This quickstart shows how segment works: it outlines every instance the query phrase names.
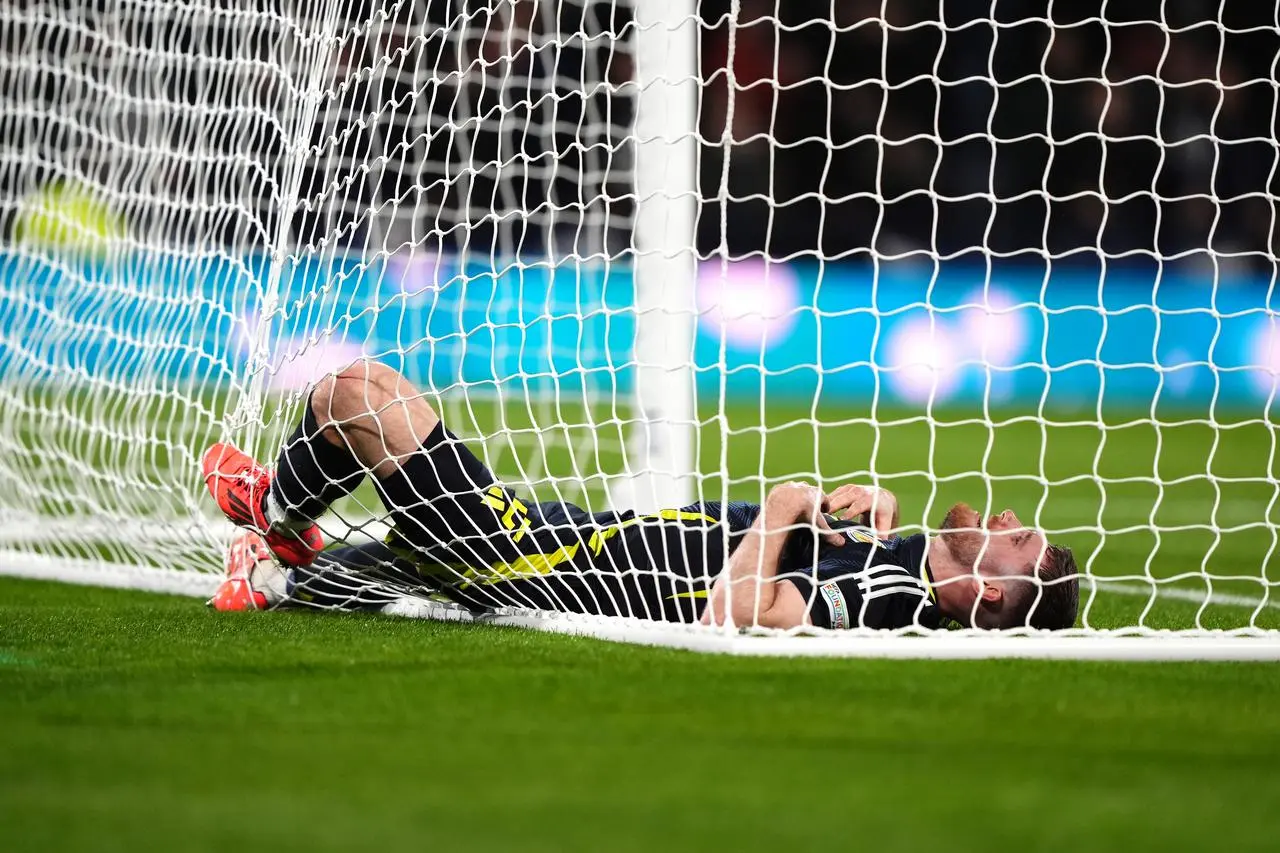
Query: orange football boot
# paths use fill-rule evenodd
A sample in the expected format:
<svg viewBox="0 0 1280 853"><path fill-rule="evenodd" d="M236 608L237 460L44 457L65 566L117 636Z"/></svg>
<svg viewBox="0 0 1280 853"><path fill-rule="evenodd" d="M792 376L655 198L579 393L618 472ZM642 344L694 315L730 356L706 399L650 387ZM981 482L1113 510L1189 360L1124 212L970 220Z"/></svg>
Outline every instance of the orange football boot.
<svg viewBox="0 0 1280 853"><path fill-rule="evenodd" d="M202 467L205 483L218 506L234 524L260 534L271 552L283 563L290 566L306 566L311 564L324 547L322 533L314 523L302 528L288 529L272 527L266 519L264 502L272 481L272 473L248 455L228 444L218 443L208 448L203 457Z"/></svg>
<svg viewBox="0 0 1280 853"><path fill-rule="evenodd" d="M226 577L207 604L219 611L265 610L270 603L264 593L254 588L251 575L261 561L271 562L272 557L263 537L253 531L245 531L235 537L230 544L225 561Z"/></svg>

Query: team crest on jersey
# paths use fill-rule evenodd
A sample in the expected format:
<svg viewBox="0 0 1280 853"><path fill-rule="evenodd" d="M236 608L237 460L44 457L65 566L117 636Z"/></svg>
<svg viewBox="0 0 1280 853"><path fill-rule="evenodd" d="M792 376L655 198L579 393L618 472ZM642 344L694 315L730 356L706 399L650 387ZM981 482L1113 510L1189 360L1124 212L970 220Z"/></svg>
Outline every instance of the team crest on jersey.
<svg viewBox="0 0 1280 853"><path fill-rule="evenodd" d="M882 542L874 535L866 529L850 527L841 531L850 541L870 544L877 547L882 547Z"/></svg>
<svg viewBox="0 0 1280 853"><path fill-rule="evenodd" d="M831 627L835 629L842 629L850 627L849 613L844 596L837 583L829 581L818 588L826 603L830 614Z"/></svg>

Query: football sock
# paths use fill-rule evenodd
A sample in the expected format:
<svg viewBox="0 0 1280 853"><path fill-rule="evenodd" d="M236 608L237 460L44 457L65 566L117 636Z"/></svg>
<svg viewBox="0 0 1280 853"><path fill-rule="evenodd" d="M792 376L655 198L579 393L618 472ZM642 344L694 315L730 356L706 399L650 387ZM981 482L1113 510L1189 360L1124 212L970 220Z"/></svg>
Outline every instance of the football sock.
<svg viewBox="0 0 1280 853"><path fill-rule="evenodd" d="M366 469L346 445L335 445L325 438L308 398L302 420L285 444L277 461L275 478L265 499L266 518L273 526L286 527L309 523L320 515L335 501L353 491L365 477Z"/></svg>
<svg viewBox="0 0 1280 853"><path fill-rule="evenodd" d="M396 529L407 542L419 551L452 555L452 559L472 565L488 565L496 561L515 559L509 538L486 535L474 520L495 512L485 501L485 490L494 485L493 477L486 469L463 463L458 456L458 439L440 423L424 441L419 451L411 455L390 473L374 480L380 497L390 513Z"/></svg>
<svg viewBox="0 0 1280 853"><path fill-rule="evenodd" d="M321 555L311 567L291 569L291 600L313 606L349 610L379 610L387 604L398 599L403 593L394 591L379 580L378 573L385 574L396 556L380 543L370 543L360 547L344 547Z"/></svg>

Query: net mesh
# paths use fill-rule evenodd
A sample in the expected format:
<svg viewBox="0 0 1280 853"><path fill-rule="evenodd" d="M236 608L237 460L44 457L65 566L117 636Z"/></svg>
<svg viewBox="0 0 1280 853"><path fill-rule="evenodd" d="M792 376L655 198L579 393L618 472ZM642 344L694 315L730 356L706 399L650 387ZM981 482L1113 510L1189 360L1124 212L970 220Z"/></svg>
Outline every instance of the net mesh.
<svg viewBox="0 0 1280 853"><path fill-rule="evenodd" d="M874 483L898 494L902 534L935 533L947 508L964 499L986 516L1008 507L1077 554L1084 630L1274 630L1276 475L1274 307L1277 19L1263 4L1032 2L981 10L916 3L536 1L184 2L27 0L0 8L0 210L7 239L0 260L1 535L7 559L89 564L106 573L142 566L213 579L229 532L210 507L198 470L203 448L227 437L272 461L318 379L362 357L404 372L501 481L523 496L598 511L635 504L649 511L696 500L760 502L782 480ZM370 542L387 532L386 510L368 482L320 519L331 538ZM423 588L395 569L378 577L388 596ZM662 470L661 500L641 498L636 479ZM649 553L632 569L672 575Z"/></svg>

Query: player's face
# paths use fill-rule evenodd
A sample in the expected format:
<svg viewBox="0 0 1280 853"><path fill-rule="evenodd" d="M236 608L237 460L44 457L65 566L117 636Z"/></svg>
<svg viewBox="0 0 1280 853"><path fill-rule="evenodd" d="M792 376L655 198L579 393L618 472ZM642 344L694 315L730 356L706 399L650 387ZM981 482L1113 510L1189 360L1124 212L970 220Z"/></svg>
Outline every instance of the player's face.
<svg viewBox="0 0 1280 853"><path fill-rule="evenodd" d="M1049 544L1042 532L1024 526L1013 511L1006 509L1002 513L985 518L968 504L960 503L950 508L943 522L940 535L944 538L951 553L962 566L977 568L980 574L995 575L1006 575L1014 572L1030 575Z"/></svg>

